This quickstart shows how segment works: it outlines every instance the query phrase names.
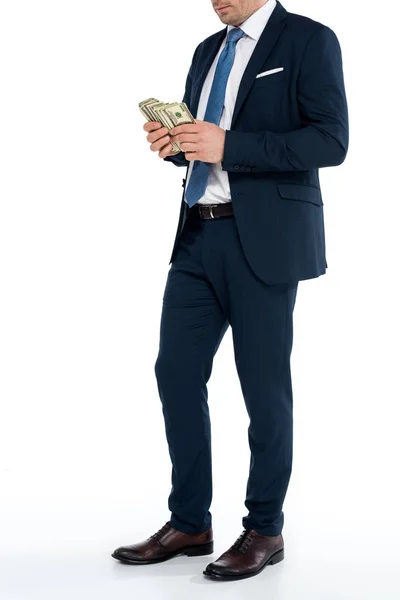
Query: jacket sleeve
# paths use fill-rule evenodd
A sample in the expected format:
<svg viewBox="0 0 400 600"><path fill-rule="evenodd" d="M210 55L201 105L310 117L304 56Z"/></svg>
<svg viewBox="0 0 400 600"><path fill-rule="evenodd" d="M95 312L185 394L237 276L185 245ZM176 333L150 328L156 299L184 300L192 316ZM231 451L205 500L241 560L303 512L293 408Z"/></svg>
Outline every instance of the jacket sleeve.
<svg viewBox="0 0 400 600"><path fill-rule="evenodd" d="M192 81L192 77L193 67L197 51L198 51L200 44L196 49L193 56L192 61L186 80L185 90L182 102L185 102L190 109L190 101ZM163 159L164 161L168 161L173 163L177 166L186 166L190 163L185 157L185 152L182 151L173 156L168 156Z"/></svg>
<svg viewBox="0 0 400 600"><path fill-rule="evenodd" d="M349 137L348 124L348 110L344 84L341 49L335 33L328 27L323 25L309 38L301 63L298 79L297 98L302 124L299 129L284 133L275 133L267 131L253 132L226 131L222 169L228 171L237 170L239 165L251 166L253 171L259 172L268 171L300 171L338 165L344 161L347 153Z"/></svg>

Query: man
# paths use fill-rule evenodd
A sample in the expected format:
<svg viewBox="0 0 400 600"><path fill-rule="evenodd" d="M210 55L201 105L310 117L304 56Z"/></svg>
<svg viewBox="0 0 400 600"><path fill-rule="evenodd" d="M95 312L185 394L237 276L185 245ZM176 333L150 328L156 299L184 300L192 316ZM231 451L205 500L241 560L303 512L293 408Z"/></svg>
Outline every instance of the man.
<svg viewBox="0 0 400 600"><path fill-rule="evenodd" d="M232 546L202 572L208 577L221 580L240 579L258 574L265 566L282 561L284 553L282 508L291 473L293 420L290 363L293 334L293 313L299 281L318 277L326 272L323 206L317 169L342 164L348 150L348 115L339 42L332 29L306 17L287 12L277 0L212 0L214 9L226 27L197 45L188 74L183 100L196 118L195 124L177 126L170 132L158 122L146 123L147 140L162 159L187 168L179 220L163 301L160 331L160 346L155 368L172 465L172 488L169 498L170 520L145 541L118 548L112 555L125 563L138 564L159 562L180 554L197 555L213 553L210 505L212 496L210 423L207 399L207 383L211 374L213 358L228 326L232 327L235 361L250 422L248 432L251 460L245 503L248 513L242 520L244 529ZM172 141L178 141L183 151L172 153Z"/></svg>

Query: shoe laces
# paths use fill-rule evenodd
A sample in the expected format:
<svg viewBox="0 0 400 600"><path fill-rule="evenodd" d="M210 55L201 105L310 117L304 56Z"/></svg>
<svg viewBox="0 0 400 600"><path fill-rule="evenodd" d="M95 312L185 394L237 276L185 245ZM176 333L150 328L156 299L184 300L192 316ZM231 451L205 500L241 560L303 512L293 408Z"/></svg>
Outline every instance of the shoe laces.
<svg viewBox="0 0 400 600"><path fill-rule="evenodd" d="M231 547L231 550L236 550L242 553L245 553L248 548L251 544L253 540L253 533L251 530L245 529L243 531Z"/></svg>
<svg viewBox="0 0 400 600"><path fill-rule="evenodd" d="M155 533L151 535L148 539L148 540L152 539L159 540L164 534L169 528L170 530L170 524L168 520L156 533Z"/></svg>

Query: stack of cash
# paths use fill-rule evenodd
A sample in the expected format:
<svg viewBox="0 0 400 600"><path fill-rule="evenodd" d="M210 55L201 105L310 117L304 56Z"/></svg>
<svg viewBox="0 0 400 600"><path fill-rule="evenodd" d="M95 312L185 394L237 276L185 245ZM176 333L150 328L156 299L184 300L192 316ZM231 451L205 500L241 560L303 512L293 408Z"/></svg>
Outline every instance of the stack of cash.
<svg viewBox="0 0 400 600"><path fill-rule="evenodd" d="M195 120L185 102L177 103L164 103L154 98L149 98L139 103L139 108L142 114L146 117L147 121L156 121L161 123L170 130L175 126L184 124L195 123ZM172 145L172 150L177 152L182 151L179 142L174 142Z"/></svg>

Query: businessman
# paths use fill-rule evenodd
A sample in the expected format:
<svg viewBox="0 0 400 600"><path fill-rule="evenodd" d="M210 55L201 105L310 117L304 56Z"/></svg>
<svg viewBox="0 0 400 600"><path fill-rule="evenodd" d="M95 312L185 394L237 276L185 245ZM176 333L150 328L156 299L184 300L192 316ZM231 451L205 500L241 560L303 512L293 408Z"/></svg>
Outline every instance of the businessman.
<svg viewBox="0 0 400 600"><path fill-rule="evenodd" d="M322 276L326 271L323 201L319 181L319 168L342 164L348 149L348 116L340 44L332 29L309 18L288 12L277 0L212 0L212 6L225 27L200 43L194 51L183 98L197 122L176 127L170 132L156 121L144 125L150 147L161 159L186 168L179 220L162 305L159 349L155 369L172 467L172 487L168 501L171 519L145 541L118 548L111 556L128 564L147 564L166 560L178 555L208 555L214 551L210 506L212 498L211 443L207 388L214 356L229 325L232 329L235 362L249 419L248 433L250 464L245 503L248 513L242 520L243 530L229 549L203 570L204 575L215 580L232 580L253 576L284 558L283 524L284 517L282 509L292 469L293 407L290 361L293 337L293 314L299 281ZM182 152L172 152L172 141L179 141Z"/></svg>

